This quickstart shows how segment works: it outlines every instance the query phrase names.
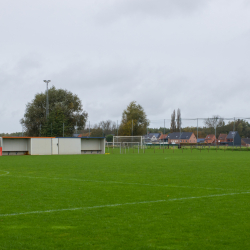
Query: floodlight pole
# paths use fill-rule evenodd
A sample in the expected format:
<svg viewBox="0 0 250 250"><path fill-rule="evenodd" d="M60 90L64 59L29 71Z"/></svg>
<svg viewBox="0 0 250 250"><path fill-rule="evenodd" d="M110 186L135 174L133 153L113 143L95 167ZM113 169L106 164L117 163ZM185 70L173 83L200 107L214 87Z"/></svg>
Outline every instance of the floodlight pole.
<svg viewBox="0 0 250 250"><path fill-rule="evenodd" d="M214 129L215 127L215 145L217 145L216 142L216 134L217 120L217 116L216 118L215 125Z"/></svg>
<svg viewBox="0 0 250 250"><path fill-rule="evenodd" d="M46 120L49 116L49 106L48 91L48 83L52 81L50 80L44 80L45 83L47 83L47 88L46 103Z"/></svg>
<svg viewBox="0 0 250 250"><path fill-rule="evenodd" d="M235 134L233 132L233 148L234 146L234 140ZM234 124L233 131L235 131L235 116L234 119Z"/></svg>
<svg viewBox="0 0 250 250"><path fill-rule="evenodd" d="M132 137L133 135L133 118L132 120Z"/></svg>
<svg viewBox="0 0 250 250"><path fill-rule="evenodd" d="M180 139L179 137L180 140L180 144L181 142L181 118L179 118L180 131Z"/></svg>
<svg viewBox="0 0 250 250"><path fill-rule="evenodd" d="M198 117L197 119L197 143L198 141Z"/></svg>
<svg viewBox="0 0 250 250"><path fill-rule="evenodd" d="M118 135L118 119L117 121L117 137Z"/></svg>
<svg viewBox="0 0 250 250"><path fill-rule="evenodd" d="M164 136L165 134L165 118L164 120Z"/></svg>

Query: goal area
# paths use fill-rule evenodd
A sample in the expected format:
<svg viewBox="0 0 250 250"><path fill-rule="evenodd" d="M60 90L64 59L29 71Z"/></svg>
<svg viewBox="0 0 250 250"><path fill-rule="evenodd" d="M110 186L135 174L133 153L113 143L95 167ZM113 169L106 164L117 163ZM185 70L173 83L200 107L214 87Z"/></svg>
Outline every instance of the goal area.
<svg viewBox="0 0 250 250"><path fill-rule="evenodd" d="M121 145L129 147L138 146L142 146L144 141L144 140L143 136L113 136L113 146L117 144L123 144Z"/></svg>

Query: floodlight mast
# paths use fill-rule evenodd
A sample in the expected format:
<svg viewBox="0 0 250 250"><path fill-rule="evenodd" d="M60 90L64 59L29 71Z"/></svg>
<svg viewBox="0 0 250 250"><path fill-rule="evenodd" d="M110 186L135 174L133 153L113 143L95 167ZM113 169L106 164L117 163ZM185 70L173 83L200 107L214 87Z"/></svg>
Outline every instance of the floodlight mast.
<svg viewBox="0 0 250 250"><path fill-rule="evenodd" d="M52 81L50 80L44 80L45 83L47 83L47 88L46 103L46 120L49 116L49 106L48 91L48 83Z"/></svg>

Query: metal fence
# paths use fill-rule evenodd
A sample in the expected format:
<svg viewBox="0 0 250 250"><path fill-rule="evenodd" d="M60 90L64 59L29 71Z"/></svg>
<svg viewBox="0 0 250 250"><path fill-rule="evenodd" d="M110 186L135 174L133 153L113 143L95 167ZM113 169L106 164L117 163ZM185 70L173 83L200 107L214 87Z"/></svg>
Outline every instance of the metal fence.
<svg viewBox="0 0 250 250"><path fill-rule="evenodd" d="M223 122L223 124L217 124L218 121L215 119L213 127L208 125L205 122L209 119L214 119L214 118L181 118L181 124L180 128L176 128L175 132L194 132L196 138L204 138L208 134L215 134L217 138L221 133L227 133L230 131L238 131L241 137L250 138L250 118L246 117L245 118L239 117L234 117L230 118L220 118ZM87 121L85 125L84 129L79 130L76 123L74 127L70 128L70 134L68 131L66 134L65 124L51 123L49 128L47 124L47 132L46 136L75 136L79 135L86 136L103 136L112 135L119 136L119 130L120 122L116 121L109 121L109 126L106 126L105 122L101 125L99 125L103 122L95 122ZM166 119L150 120L150 123L145 133L156 132L154 133L160 132L166 134L171 131L170 124L172 119ZM24 136L27 135L27 128L24 126L22 126L22 132L18 133ZM38 125L39 127L39 136L43 136L43 132L44 127L42 125ZM130 134L131 136L135 134L133 132L133 128L131 125Z"/></svg>

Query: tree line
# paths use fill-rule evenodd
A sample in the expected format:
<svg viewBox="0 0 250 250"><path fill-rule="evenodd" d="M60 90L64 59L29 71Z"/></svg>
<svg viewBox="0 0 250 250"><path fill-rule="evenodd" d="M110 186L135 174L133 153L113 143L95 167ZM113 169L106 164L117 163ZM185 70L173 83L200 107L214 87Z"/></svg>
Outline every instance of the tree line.
<svg viewBox="0 0 250 250"><path fill-rule="evenodd" d="M88 113L83 110L81 101L77 95L75 95L69 91L61 89L57 89L53 86L48 90L49 108L49 114L47 118L46 113L46 99L47 93L40 93L36 94L34 99L26 105L24 116L20 121L21 125L25 128L25 135L30 136L40 136L45 137L49 136L54 137L67 136L71 136L76 132L85 134L89 133L87 126ZM98 124L95 124L93 128L91 128L91 137L103 137L111 134L128 135L128 136L135 135L142 135L146 133L147 128L149 125L149 121L145 112L141 105L137 103L133 100L122 113L122 119L119 126L110 120L102 121Z"/></svg>
<svg viewBox="0 0 250 250"><path fill-rule="evenodd" d="M29 136L49 136L53 137L68 136L72 136L75 132L85 136L100 137L117 135L122 136L131 136L144 135L147 133L166 133L183 131L184 132L193 132L197 137L197 127L182 127L181 112L179 108L171 113L170 127L150 128L149 126L150 122L142 106L134 101L130 102L122 114L122 118L118 126L118 124L110 120L102 121L97 124L94 124L90 130L87 125L88 113L83 110L82 102L78 96L69 91L61 89L57 89L53 86L48 90L49 104L49 114L46 118L46 93L40 93L36 94L33 100L26 105L24 116L20 121L21 125L26 129L24 135ZM204 125L198 128L198 138L204 138L208 134L214 134L216 129L216 134L217 138L220 133L228 133L233 130L238 131L241 137L250 137L250 124L246 121L242 119L239 119L234 122L230 121L226 124L223 118L219 116L215 116L204 120ZM1 136L11 135L14 136L18 136L24 133L20 132L9 134L1 134Z"/></svg>

